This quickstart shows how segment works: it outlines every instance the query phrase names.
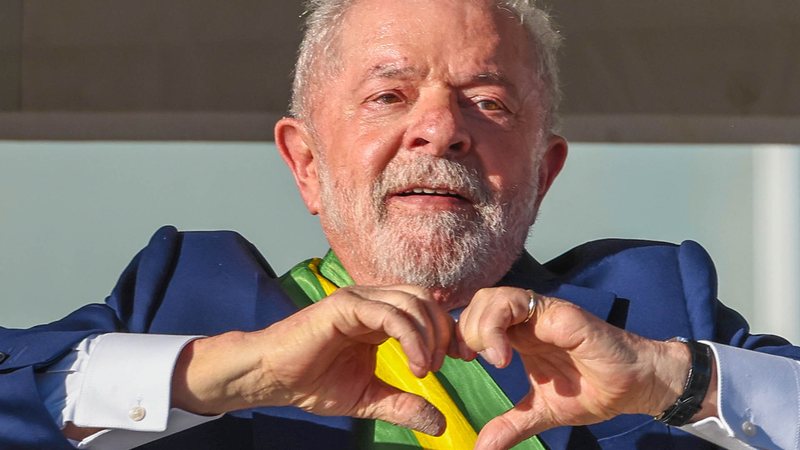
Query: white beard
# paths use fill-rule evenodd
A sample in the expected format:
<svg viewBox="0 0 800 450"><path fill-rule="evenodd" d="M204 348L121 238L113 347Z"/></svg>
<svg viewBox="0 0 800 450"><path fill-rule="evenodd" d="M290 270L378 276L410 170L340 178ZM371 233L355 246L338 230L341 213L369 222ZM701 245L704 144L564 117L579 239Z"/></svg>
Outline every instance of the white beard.
<svg viewBox="0 0 800 450"><path fill-rule="evenodd" d="M529 229L535 219L538 182L535 169L531 181L507 193L505 199L487 187L479 173L457 162L420 153L406 162L391 161L373 185L371 192L358 194L352 187L331 182L325 163L320 164L321 197L324 210L323 225L349 238L348 251L356 258L369 261L373 277L386 283L405 283L430 288L463 288L483 282L487 269L501 268L505 273L522 252ZM455 191L466 192L474 202L472 210L402 214L386 210L387 194L413 184L435 186L446 186Z"/></svg>

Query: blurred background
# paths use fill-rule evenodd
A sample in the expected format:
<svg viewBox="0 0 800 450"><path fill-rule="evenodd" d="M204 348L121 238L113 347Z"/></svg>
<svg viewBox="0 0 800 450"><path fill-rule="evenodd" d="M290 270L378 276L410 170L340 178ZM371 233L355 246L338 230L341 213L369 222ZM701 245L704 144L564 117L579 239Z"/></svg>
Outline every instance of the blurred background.
<svg viewBox="0 0 800 450"><path fill-rule="evenodd" d="M158 226L171 223L182 229L235 229L254 242L279 273L301 259L323 254L327 247L315 218L307 214L272 142L272 125L286 110L294 54L300 37L301 3L272 0L141 0L136 2L117 0L0 0L0 326L22 327L57 319L82 304L104 300L124 266ZM563 133L572 143L566 168L547 199L527 246L542 262L588 240L609 237L699 241L717 262L721 300L746 315L756 331L774 331L800 343L800 120L800 3L782 0L671 0L560 0L549 6L566 40L562 55Z"/></svg>

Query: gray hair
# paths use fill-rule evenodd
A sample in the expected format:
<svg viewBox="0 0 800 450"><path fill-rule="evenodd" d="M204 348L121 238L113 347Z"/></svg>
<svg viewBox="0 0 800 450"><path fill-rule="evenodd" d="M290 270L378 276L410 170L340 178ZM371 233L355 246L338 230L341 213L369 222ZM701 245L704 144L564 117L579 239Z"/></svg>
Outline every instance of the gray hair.
<svg viewBox="0 0 800 450"><path fill-rule="evenodd" d="M335 43L343 17L355 0L306 0L306 13L304 37L300 46L296 63L290 108L290 113L293 117L309 119L311 101L310 86L319 78L320 63L325 60L330 70L336 68L330 66L338 61L332 47ZM495 0L498 7L508 11L524 25L532 41L536 53L537 77L544 89L544 130L553 131L557 125L557 112L561 97L557 59L557 55L561 42L561 37L555 28L547 12L534 4L535 0Z"/></svg>

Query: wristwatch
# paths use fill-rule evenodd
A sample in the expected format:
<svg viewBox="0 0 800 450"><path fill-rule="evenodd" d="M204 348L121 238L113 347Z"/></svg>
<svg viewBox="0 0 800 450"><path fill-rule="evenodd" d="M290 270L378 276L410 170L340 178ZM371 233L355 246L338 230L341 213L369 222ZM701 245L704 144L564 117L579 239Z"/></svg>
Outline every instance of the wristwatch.
<svg viewBox="0 0 800 450"><path fill-rule="evenodd" d="M669 340L681 342L689 347L691 354L691 365L688 373L683 392L674 404L658 415L654 419L671 426L681 426L686 424L701 408L711 380L712 368L712 352L709 346L693 340L689 340L681 337L677 337Z"/></svg>

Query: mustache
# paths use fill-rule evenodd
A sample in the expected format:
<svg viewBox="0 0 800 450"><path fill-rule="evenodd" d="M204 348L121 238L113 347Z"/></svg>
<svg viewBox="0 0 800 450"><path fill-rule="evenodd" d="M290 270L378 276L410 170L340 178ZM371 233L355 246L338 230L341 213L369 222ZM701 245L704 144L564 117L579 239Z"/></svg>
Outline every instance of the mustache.
<svg viewBox="0 0 800 450"><path fill-rule="evenodd" d="M490 201L492 197L492 192L481 173L477 169L469 167L457 161L422 154L405 161L392 160L384 169L373 186L373 200L381 204L388 195L412 187L423 186L448 190L456 193L475 204L484 204Z"/></svg>

